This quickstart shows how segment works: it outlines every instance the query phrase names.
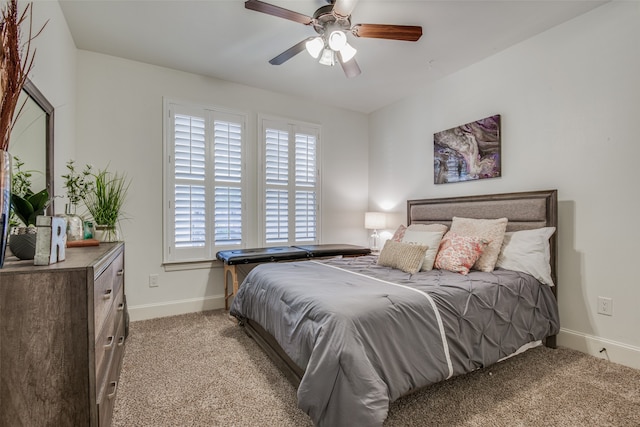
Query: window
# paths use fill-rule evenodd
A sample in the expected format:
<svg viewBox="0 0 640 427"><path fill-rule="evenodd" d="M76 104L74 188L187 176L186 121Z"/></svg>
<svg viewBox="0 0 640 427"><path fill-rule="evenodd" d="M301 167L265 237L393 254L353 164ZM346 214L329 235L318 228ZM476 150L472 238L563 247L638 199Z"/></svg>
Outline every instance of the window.
<svg viewBox="0 0 640 427"><path fill-rule="evenodd" d="M241 247L243 240L243 197L245 180L243 176L243 160L245 116L211 109L190 107L175 103L165 103L166 115L169 119L165 131L165 197L166 201L164 258L166 262L215 259L215 251L232 247Z"/></svg>
<svg viewBox="0 0 640 427"><path fill-rule="evenodd" d="M252 143L247 140L247 115L213 108L195 106L165 100L165 116L164 221L164 263L213 260L217 251L238 248L319 243L319 200L320 202L319 127L280 119L260 119L260 131L255 132L257 141Z"/></svg>

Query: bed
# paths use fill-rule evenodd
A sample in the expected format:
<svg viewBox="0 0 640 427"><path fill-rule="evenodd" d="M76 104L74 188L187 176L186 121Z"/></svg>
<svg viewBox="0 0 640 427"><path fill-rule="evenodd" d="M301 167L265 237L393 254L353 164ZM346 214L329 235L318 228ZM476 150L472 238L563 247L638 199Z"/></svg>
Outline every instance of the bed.
<svg viewBox="0 0 640 427"><path fill-rule="evenodd" d="M386 244L380 256L342 257L327 260L261 264L249 273L234 299L230 312L298 387L298 404L318 426L379 426L385 421L390 402L425 386L490 365L541 343L554 348L559 321L556 299L557 190L432 199L408 200L407 208L407 233L443 226L452 233L444 234L438 252L462 234L460 224L495 223L504 224L497 256L503 263L488 271L458 271L448 269L445 256L436 258L435 268L424 271L406 270L379 264L390 255ZM509 262L519 260L529 265L529 259L543 257L549 270L542 275ZM429 245L403 243L394 236L392 245L424 255ZM515 249L530 248L516 243L527 240L533 233L540 251L517 255ZM499 240L463 236L488 254L490 244ZM553 230L540 240L539 230ZM396 261L403 262L412 257L403 255Z"/></svg>

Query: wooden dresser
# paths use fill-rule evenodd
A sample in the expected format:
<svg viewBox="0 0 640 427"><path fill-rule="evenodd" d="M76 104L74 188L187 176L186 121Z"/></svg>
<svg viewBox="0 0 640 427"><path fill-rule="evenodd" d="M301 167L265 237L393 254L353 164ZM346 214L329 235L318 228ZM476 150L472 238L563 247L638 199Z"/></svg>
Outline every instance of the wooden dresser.
<svg viewBox="0 0 640 427"><path fill-rule="evenodd" d="M124 289L124 243L101 243L99 247L66 248L66 260L49 266L33 266L33 262L7 258L0 272L0 426L110 426L112 413L124 351L128 320Z"/></svg>

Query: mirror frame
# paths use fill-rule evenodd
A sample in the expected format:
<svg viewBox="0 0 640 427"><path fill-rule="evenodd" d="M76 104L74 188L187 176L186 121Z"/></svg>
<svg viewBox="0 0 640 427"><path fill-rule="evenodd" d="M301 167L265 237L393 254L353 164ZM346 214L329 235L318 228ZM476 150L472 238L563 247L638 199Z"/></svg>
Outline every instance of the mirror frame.
<svg viewBox="0 0 640 427"><path fill-rule="evenodd" d="M54 208L54 124L54 107L45 97L31 80L28 77L23 87L24 92L46 113L46 133L45 137L46 157L46 169L45 173L46 187L50 195L51 202L47 209L47 214L52 216L55 211Z"/></svg>

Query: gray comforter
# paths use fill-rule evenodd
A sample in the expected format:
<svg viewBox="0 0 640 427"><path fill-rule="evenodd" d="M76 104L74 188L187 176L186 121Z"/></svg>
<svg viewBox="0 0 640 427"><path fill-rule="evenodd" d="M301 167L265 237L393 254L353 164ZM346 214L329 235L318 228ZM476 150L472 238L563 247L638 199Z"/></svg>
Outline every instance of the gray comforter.
<svg viewBox="0 0 640 427"><path fill-rule="evenodd" d="M525 344L556 334L559 330L557 306L550 288L527 274L498 269L491 273L473 271L468 275L436 270L409 275L398 270L377 266L374 255L354 258L263 264L253 269L245 279L231 307L231 315L254 320L273 336L294 362L305 371L298 390L299 407L308 413L317 426L380 426L386 418L389 403L412 390L489 365L513 353Z"/></svg>

